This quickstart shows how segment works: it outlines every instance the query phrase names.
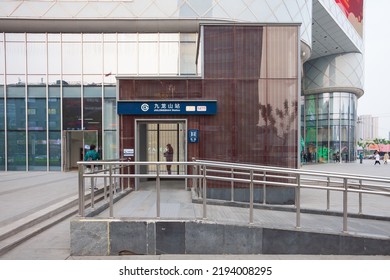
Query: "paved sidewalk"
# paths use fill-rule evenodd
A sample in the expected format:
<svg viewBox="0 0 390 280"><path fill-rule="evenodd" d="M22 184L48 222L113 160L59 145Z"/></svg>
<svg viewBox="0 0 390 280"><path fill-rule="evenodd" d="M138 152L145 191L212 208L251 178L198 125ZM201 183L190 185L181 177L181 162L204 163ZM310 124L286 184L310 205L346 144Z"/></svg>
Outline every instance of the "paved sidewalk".
<svg viewBox="0 0 390 280"><path fill-rule="evenodd" d="M72 196L77 195L77 190L78 176L77 172L0 172L0 226L3 226L12 221L20 218L34 211L37 211L61 200ZM74 259L108 259L103 257L70 257L69 248L70 241L69 230L69 223L70 219L68 219L25 242L9 252L1 256L0 259L16 260L19 259L53 259L57 260ZM332 172L336 172L390 177L390 165L374 166L374 161L366 159L362 165L357 162L349 163L337 163L314 165L304 165L302 168L306 170L318 170ZM365 256L280 256L244 256L229 256L229 259L241 259L245 258L252 259L368 259L373 258L386 259L390 259L390 257L384 256L375 257ZM128 259L132 258L139 259L166 259L175 258L175 256L123 256L121 257L110 257L110 259ZM317 197L313 194L309 193L303 203L319 205L318 207L323 208L325 202ZM180 258L187 259L223 259L227 256L180 256ZM381 211L382 215L390 216L390 203L388 206L382 209L371 211ZM334 204L338 204L338 200L334 200ZM371 204L378 204L376 200Z"/></svg>

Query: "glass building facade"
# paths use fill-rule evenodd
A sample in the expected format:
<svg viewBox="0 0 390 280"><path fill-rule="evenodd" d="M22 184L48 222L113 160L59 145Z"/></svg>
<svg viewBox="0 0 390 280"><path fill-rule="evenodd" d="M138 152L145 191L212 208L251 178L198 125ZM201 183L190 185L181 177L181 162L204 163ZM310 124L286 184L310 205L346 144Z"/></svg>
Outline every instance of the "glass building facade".
<svg viewBox="0 0 390 280"><path fill-rule="evenodd" d="M332 92L305 96L302 104L301 117L302 121L301 134L301 161L304 163L324 163L340 161L345 161L347 162L356 160L356 121L357 98L355 94L343 92Z"/></svg>
<svg viewBox="0 0 390 280"><path fill-rule="evenodd" d="M116 77L122 75L145 76L161 76L198 75L198 70L195 62L198 33L112 33L106 34L68 33L0 33L0 170L11 170L28 171L32 170L57 171L75 167L67 161L76 161L82 158L84 144L96 143L105 160L118 158L117 139L116 88ZM80 142L77 149L69 150L76 142ZM77 132L84 132L80 140ZM88 132L92 133L95 137L88 137Z"/></svg>

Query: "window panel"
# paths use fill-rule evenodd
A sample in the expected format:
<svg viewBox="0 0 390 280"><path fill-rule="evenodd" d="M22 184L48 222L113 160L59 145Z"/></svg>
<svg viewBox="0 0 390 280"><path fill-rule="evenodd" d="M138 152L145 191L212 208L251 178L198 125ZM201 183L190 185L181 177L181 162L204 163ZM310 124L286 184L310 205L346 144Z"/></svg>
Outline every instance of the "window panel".
<svg viewBox="0 0 390 280"><path fill-rule="evenodd" d="M116 125L117 119L116 121L117 116L116 111L116 99L110 99L105 99L104 102L104 129L107 130L114 130L116 129Z"/></svg>
<svg viewBox="0 0 390 280"><path fill-rule="evenodd" d="M49 170L52 171L61 171L61 132L50 132L49 135Z"/></svg>
<svg viewBox="0 0 390 280"><path fill-rule="evenodd" d="M46 50L46 44L44 43L28 43L27 46L27 68L28 74L46 74L47 59Z"/></svg>
<svg viewBox="0 0 390 280"><path fill-rule="evenodd" d="M139 74L142 75L157 75L158 73L158 47L157 43L139 43Z"/></svg>
<svg viewBox="0 0 390 280"><path fill-rule="evenodd" d="M117 148L116 144L117 142L116 131L105 131L104 134L104 149L103 147L104 158L107 160L114 159L118 159L119 157L118 153L117 152Z"/></svg>
<svg viewBox="0 0 390 280"><path fill-rule="evenodd" d="M178 75L179 53L179 49L177 41L172 43L160 43L160 53L159 57L160 57L159 63L160 67L160 74L165 74Z"/></svg>
<svg viewBox="0 0 390 280"><path fill-rule="evenodd" d="M7 136L7 151L8 157L7 162L9 171L26 171L26 133L21 131L8 131Z"/></svg>
<svg viewBox="0 0 390 280"><path fill-rule="evenodd" d="M28 130L34 130L32 131L42 130L46 130L46 99L42 98L28 98Z"/></svg>
<svg viewBox="0 0 390 280"><path fill-rule="evenodd" d="M48 46L48 73L51 74L60 74L61 72L61 44L59 43L49 43Z"/></svg>
<svg viewBox="0 0 390 280"><path fill-rule="evenodd" d="M1 74L4 74L5 72L5 68L4 53L5 55L4 45L2 41L1 42L2 34L0 34L0 72L0 76L2 76ZM0 84L4 84L5 83L0 81Z"/></svg>
<svg viewBox="0 0 390 280"><path fill-rule="evenodd" d="M192 75L196 74L196 55L197 47L196 43L181 43L180 46L180 74L185 75Z"/></svg>
<svg viewBox="0 0 390 280"><path fill-rule="evenodd" d="M0 169L1 171L5 171L5 132L0 130Z"/></svg>
<svg viewBox="0 0 390 280"><path fill-rule="evenodd" d="M62 52L63 60L62 58L63 64L62 66L63 70L63 74L81 74L82 72L82 54L81 43L63 43L63 54Z"/></svg>
<svg viewBox="0 0 390 280"><path fill-rule="evenodd" d="M101 131L102 129L102 99L100 98L84 98L84 122L83 129L90 130L97 130Z"/></svg>
<svg viewBox="0 0 390 280"><path fill-rule="evenodd" d="M26 56L25 43L23 42L6 42L6 70L7 74L25 74L26 70L25 68L26 64Z"/></svg>
<svg viewBox="0 0 390 280"><path fill-rule="evenodd" d="M83 68L84 74L101 74L103 65L102 56L103 52L102 48L102 44L100 42L98 43L84 43L83 46Z"/></svg>
<svg viewBox="0 0 390 280"><path fill-rule="evenodd" d="M118 43L118 74L137 74L138 62L137 48L137 44L135 43Z"/></svg>
<svg viewBox="0 0 390 280"><path fill-rule="evenodd" d="M21 98L8 98L7 101L7 124L8 130L25 130L26 126L25 112L26 108L25 100Z"/></svg>
<svg viewBox="0 0 390 280"><path fill-rule="evenodd" d="M46 171L47 169L47 147L46 132L42 131L43 132L31 131L28 135L29 139L28 146L28 150L29 170L32 171Z"/></svg>
<svg viewBox="0 0 390 280"><path fill-rule="evenodd" d="M5 108L4 103L4 98L0 98L0 131L4 131L5 129L5 120L4 115L5 111L4 113Z"/></svg>
<svg viewBox="0 0 390 280"><path fill-rule="evenodd" d="M63 98L63 130L79 130L82 128L81 125L81 99L79 98Z"/></svg>
<svg viewBox="0 0 390 280"><path fill-rule="evenodd" d="M61 114L60 99L58 98L49 98L48 101L48 117L49 123L48 128L49 126L50 131L54 130L60 130L61 128Z"/></svg>

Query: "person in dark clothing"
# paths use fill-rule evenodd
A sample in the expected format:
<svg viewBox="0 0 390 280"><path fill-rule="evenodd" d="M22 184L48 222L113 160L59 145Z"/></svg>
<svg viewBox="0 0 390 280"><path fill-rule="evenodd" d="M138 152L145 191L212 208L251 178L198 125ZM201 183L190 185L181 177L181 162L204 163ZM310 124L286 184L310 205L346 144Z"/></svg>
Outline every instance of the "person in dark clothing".
<svg viewBox="0 0 390 280"><path fill-rule="evenodd" d="M165 157L167 162L169 162L173 161L173 157L174 151L172 146L170 145L172 144L167 144L166 147L166 151L164 153L164 157ZM167 165L167 170L168 174L171 174L171 165Z"/></svg>

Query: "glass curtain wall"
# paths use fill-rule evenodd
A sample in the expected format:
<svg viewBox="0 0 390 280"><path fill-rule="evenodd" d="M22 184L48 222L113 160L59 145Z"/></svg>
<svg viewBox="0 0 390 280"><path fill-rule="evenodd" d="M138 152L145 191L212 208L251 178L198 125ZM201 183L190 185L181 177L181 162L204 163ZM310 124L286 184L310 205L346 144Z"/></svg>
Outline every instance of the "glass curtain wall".
<svg viewBox="0 0 390 280"><path fill-rule="evenodd" d="M117 140L116 92L116 75L137 76L198 76L196 61L197 41L198 35L194 33L116 34L56 34L0 33L0 170L61 170L63 130L97 130L99 134L99 146L105 159L118 159Z"/></svg>
<svg viewBox="0 0 390 280"><path fill-rule="evenodd" d="M355 130L356 110L357 100L355 95L350 93L338 92L333 93L327 93L305 96L304 111L303 115L304 123L303 134L305 138L302 158L304 162L313 163L340 162L342 161L347 162L356 160L356 154L355 141L356 143Z"/></svg>

